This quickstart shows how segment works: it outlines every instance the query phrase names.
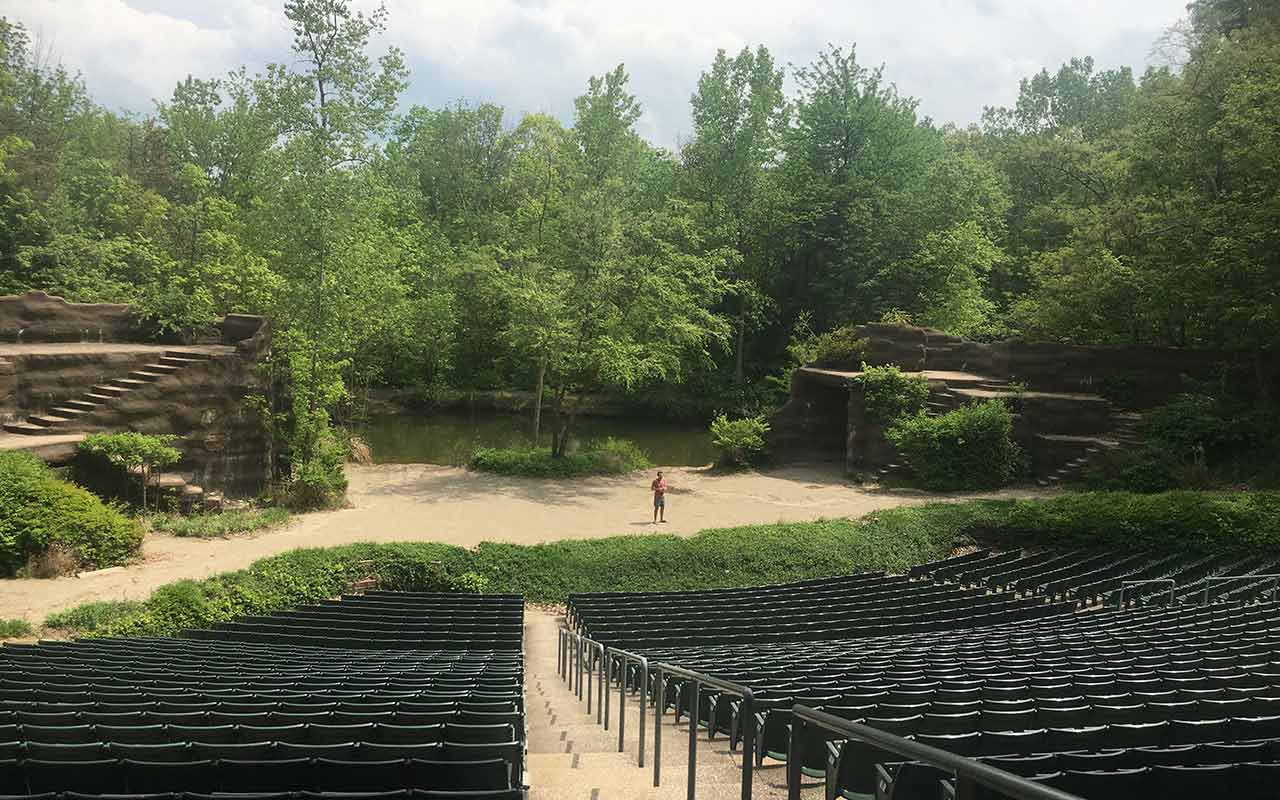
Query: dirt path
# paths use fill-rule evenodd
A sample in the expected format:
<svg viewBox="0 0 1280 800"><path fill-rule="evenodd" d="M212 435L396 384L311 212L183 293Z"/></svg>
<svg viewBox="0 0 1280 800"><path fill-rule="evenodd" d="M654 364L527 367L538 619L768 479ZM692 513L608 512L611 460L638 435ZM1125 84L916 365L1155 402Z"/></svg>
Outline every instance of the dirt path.
<svg viewBox="0 0 1280 800"><path fill-rule="evenodd" d="M92 600L142 599L157 587L182 578L199 578L244 567L259 558L295 548L329 546L352 542L426 540L473 546L484 540L532 543L561 539L661 532L688 535L704 528L863 515L877 509L938 499L912 492L870 490L846 482L828 468L791 467L767 472L719 475L695 468L668 468L668 525L651 525L650 474L559 482L495 476L430 465L383 465L349 468L351 507L344 510L306 515L285 528L256 535L207 540L150 535L143 545L143 559L134 565L56 580L0 580L0 618L24 617L36 624L52 611Z"/></svg>

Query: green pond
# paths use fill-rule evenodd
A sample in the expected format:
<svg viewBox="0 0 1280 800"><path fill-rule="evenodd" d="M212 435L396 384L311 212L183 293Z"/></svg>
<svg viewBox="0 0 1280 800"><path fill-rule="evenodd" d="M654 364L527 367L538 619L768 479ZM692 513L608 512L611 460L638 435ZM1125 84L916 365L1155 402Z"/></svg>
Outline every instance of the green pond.
<svg viewBox="0 0 1280 800"><path fill-rule="evenodd" d="M375 463L409 463L462 464L476 447L527 446L532 444L532 425L530 416L496 412L448 412L421 415L397 415L373 417L359 430L371 446ZM715 453L705 426L650 419L603 417L578 417L570 437L570 451L591 440L609 437L630 439L642 448L654 464L672 466L701 466L713 462ZM548 414L544 419L540 445L549 446L552 420Z"/></svg>

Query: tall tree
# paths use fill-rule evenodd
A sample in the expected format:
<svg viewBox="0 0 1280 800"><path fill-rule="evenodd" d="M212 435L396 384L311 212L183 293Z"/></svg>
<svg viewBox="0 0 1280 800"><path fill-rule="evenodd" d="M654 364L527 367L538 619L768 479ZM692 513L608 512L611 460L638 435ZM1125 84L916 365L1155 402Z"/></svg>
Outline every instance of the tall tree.
<svg viewBox="0 0 1280 800"><path fill-rule="evenodd" d="M775 67L772 56L763 45L753 51L746 47L732 59L719 50L709 71L702 73L691 100L695 138L682 152L693 196L708 206L708 225L738 252L730 278L730 290L736 297L733 381L740 386L744 380L747 327L758 320L767 299L761 288L769 265L767 248L756 233L767 228L765 221L772 211L767 197L766 172L778 159L780 135L786 123L786 105L782 89L783 71Z"/></svg>

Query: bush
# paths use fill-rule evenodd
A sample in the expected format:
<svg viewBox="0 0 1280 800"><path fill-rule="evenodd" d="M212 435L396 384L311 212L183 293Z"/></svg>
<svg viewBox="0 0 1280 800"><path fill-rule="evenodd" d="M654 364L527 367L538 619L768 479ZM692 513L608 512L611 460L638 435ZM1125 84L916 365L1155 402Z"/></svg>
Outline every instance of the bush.
<svg viewBox="0 0 1280 800"><path fill-rule="evenodd" d="M20 451L0 452L0 575L12 575L30 560L55 551L69 553L78 568L97 568L123 563L137 552L143 537L142 525L125 515L119 507L107 505L83 488L60 480L36 457Z"/></svg>
<svg viewBox="0 0 1280 800"><path fill-rule="evenodd" d="M1105 452L1090 461L1082 475L1082 486L1091 491L1119 491L1149 494L1169 491L1178 488L1177 465L1165 454L1150 448L1143 447L1134 449L1116 448Z"/></svg>
<svg viewBox="0 0 1280 800"><path fill-rule="evenodd" d="M1228 443L1231 438L1231 425L1221 412L1218 402L1214 398L1203 395L1183 394L1163 405L1152 409L1144 415L1139 425L1139 430L1146 442L1153 447L1166 451L1177 459L1191 459L1196 455Z"/></svg>
<svg viewBox="0 0 1280 800"><path fill-rule="evenodd" d="M0 619L0 639L16 638L30 636L33 632L32 626L25 619Z"/></svg>
<svg viewBox="0 0 1280 800"><path fill-rule="evenodd" d="M117 620L139 611L143 605L139 602L131 601L94 601L60 612L56 612L47 616L44 624L46 628L83 632L93 632Z"/></svg>
<svg viewBox="0 0 1280 800"><path fill-rule="evenodd" d="M863 404L868 420L874 424L889 425L903 417L914 416L925 410L929 393L928 381L922 375L908 375L895 365L877 367L868 365L864 362L861 367L863 373L856 379L863 392Z"/></svg>
<svg viewBox="0 0 1280 800"><path fill-rule="evenodd" d="M811 345L810 355L812 363L838 365L850 365L859 363L865 355L869 344L866 338L858 336L855 326L844 326L816 336Z"/></svg>
<svg viewBox="0 0 1280 800"><path fill-rule="evenodd" d="M762 453L766 445L765 435L771 428L763 416L748 417L729 421L726 415L720 414L711 422L710 429L713 444L721 453L721 465L748 465L757 456Z"/></svg>
<svg viewBox="0 0 1280 800"><path fill-rule="evenodd" d="M538 477L564 477L623 474L649 468L651 463L646 455L633 441L611 438L590 442L578 451L558 457L552 455L548 448L480 448L474 451L468 464L471 469L499 474Z"/></svg>
<svg viewBox="0 0 1280 800"><path fill-rule="evenodd" d="M179 537L210 538L250 532L278 526L288 522L292 516L288 510L276 507L242 511L233 511L184 517L180 515L156 515L149 518L148 522L152 530L166 533Z"/></svg>
<svg viewBox="0 0 1280 800"><path fill-rule="evenodd" d="M289 482L279 490L277 500L282 506L295 511L307 511L340 507L344 502L348 484L345 473L345 466L349 453L348 445L328 426L319 428L309 457L299 463L294 464Z"/></svg>
<svg viewBox="0 0 1280 800"><path fill-rule="evenodd" d="M344 593L355 581L374 576L381 588L411 591L446 591L452 588L451 576L463 574L469 556L463 548L433 543L372 544L362 543L333 548L296 550L256 561L249 568L200 581L184 580L162 587L124 613L100 624L90 632L100 636L174 635L183 629L205 627L243 615L259 614L300 604L313 603ZM82 613L79 607L65 614L74 615Z"/></svg>
<svg viewBox="0 0 1280 800"><path fill-rule="evenodd" d="M995 488L1009 484L1021 470L1021 454L1012 437L1013 416L1004 403L997 399L971 404L934 418L923 414L901 418L886 430L886 436L897 448L924 488L937 491Z"/></svg>

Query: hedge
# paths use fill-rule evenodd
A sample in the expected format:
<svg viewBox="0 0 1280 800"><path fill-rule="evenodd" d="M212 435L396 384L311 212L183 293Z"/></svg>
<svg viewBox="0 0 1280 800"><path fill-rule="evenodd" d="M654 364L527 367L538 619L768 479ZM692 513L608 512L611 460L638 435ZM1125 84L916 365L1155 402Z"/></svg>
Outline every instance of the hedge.
<svg viewBox="0 0 1280 800"><path fill-rule="evenodd" d="M127 517L118 506L108 505L83 488L60 480L35 456L21 451L0 452L0 575L11 576L31 560L57 548L69 554L79 568L97 568L124 563L137 552L143 537L143 529L138 522Z"/></svg>
<svg viewBox="0 0 1280 800"><path fill-rule="evenodd" d="M529 545L484 542L474 550L434 543L364 544L294 551L260 560L243 571L162 587L139 605L111 610L112 614L65 612L54 617L63 624L82 617L94 619L93 635L171 635L186 627L203 627L244 614L257 614L336 596L356 580L375 573L387 589L509 592L523 594L530 602L561 602L571 592L697 589L768 584L879 569L894 571L948 555L955 547L983 542L1005 546L1103 547L1196 553L1228 551L1280 552L1280 493L1222 493L1175 492L1161 495L1106 493L1064 495L1047 500L989 500L928 504L877 511L862 518L710 529L688 538L665 535L636 535Z"/></svg>

